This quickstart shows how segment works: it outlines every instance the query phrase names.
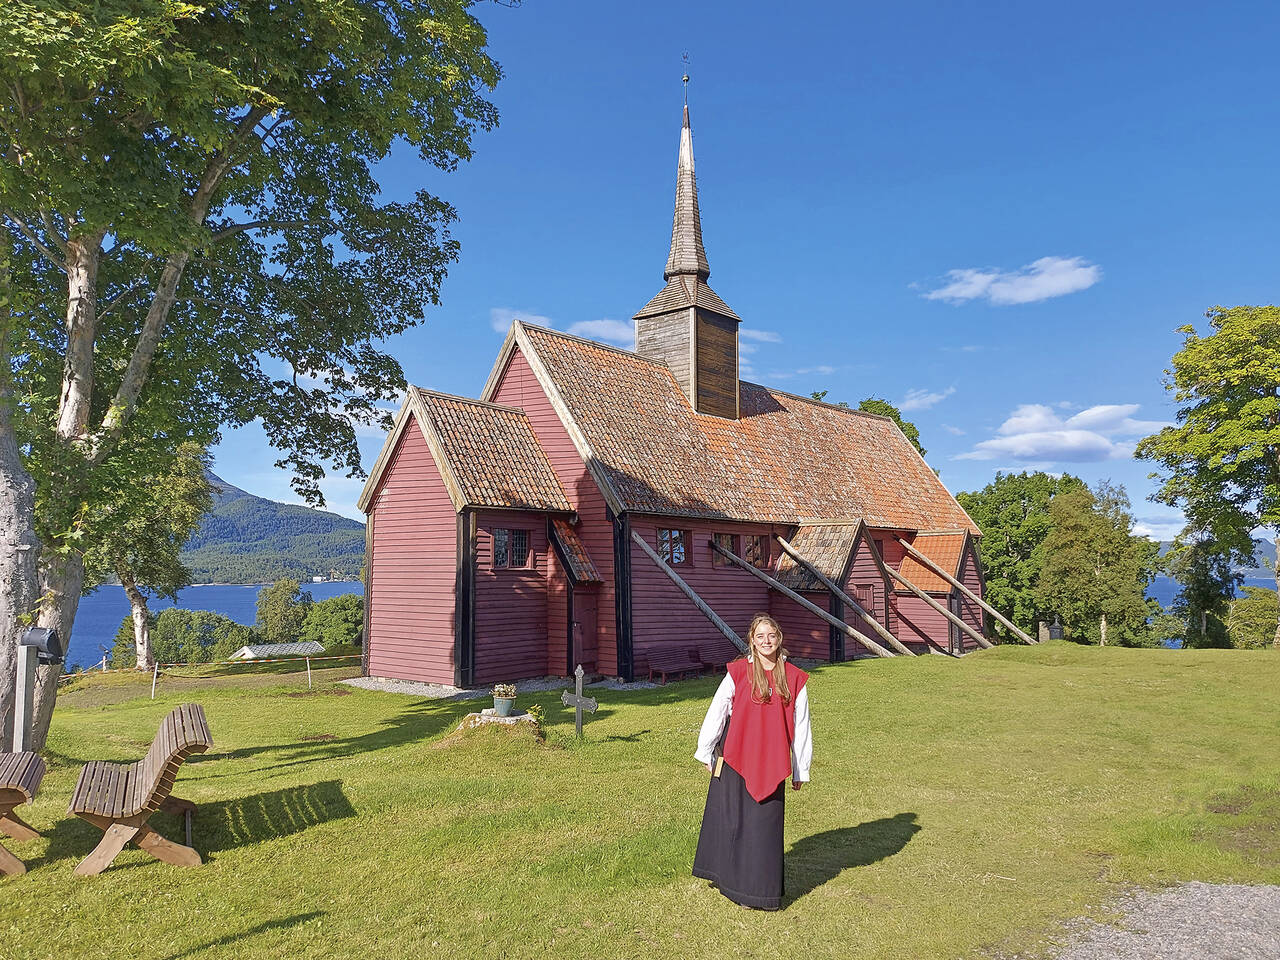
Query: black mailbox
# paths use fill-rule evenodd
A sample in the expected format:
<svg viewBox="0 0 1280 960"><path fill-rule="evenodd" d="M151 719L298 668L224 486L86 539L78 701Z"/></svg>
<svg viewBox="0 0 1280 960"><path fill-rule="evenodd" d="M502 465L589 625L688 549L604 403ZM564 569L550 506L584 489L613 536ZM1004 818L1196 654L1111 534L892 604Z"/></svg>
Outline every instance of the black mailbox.
<svg viewBox="0 0 1280 960"><path fill-rule="evenodd" d="M55 629L49 628L34 627L26 630L20 640L20 645L36 648L39 662L47 664L61 663L63 658L63 652L60 639Z"/></svg>

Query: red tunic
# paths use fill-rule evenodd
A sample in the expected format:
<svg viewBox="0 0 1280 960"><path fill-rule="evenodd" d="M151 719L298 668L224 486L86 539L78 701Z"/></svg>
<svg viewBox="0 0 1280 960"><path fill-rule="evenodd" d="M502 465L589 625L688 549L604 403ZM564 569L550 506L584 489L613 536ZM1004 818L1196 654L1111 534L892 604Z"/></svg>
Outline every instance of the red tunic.
<svg viewBox="0 0 1280 960"><path fill-rule="evenodd" d="M786 705L776 691L765 704L755 698L751 680L753 665L744 658L729 662L727 669L734 682L735 691L723 754L724 761L743 777L748 791L757 802L767 799L792 772L791 750L795 729L794 703L809 677L806 672L786 661L784 665L791 698Z"/></svg>

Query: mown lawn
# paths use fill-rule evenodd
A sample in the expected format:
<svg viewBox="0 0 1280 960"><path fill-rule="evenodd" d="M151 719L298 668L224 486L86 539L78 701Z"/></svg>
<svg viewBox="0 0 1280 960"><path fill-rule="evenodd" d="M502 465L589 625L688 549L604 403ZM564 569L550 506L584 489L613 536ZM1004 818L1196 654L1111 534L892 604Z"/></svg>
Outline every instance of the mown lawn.
<svg viewBox="0 0 1280 960"><path fill-rule="evenodd" d="M436 702L334 686L350 670L317 671L315 692L289 677L163 683L155 702L141 679L83 681L59 702L42 794L23 814L46 836L9 846L32 867L25 877L0 881L0 957L272 958L293 957L726 957L983 957L1036 947L1066 918L1097 911L1120 886L1185 880L1280 883L1280 657L1270 652L1121 650L1055 645L987 651L956 661L940 657L841 664L817 669L811 682L815 746L814 784L787 799L788 905L776 915L743 910L689 875L707 775L689 756L715 679L678 683L657 691L600 692L601 706L580 745L556 693L525 697L548 711L547 742L490 730L453 734L457 721L477 704ZM130 761L142 755L164 713L186 698L203 702L217 745L185 766L175 793L199 803L194 836L207 864L189 871L161 864L132 849L98 878L79 879L70 872L101 834L63 813L81 762L94 758ZM157 814L161 830L179 837L178 822Z"/></svg>

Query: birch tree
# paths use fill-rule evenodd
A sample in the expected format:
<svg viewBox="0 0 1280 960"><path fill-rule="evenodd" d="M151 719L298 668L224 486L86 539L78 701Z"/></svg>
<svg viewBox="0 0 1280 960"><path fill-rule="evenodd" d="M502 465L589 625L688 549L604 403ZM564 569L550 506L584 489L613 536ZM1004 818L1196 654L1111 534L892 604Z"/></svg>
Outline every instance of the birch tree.
<svg viewBox="0 0 1280 960"><path fill-rule="evenodd" d="M0 222L11 244L0 394L11 396L0 416L0 700L0 720L10 726L15 614L38 604L38 621L70 639L98 509L127 468L119 452L171 428L170 440L216 438L219 429L259 420L300 494L318 504L325 467L361 476L355 425L388 420L380 406L404 387L400 366L375 344L422 320L458 250L448 231L454 209L423 187L382 197L376 167L399 145L443 172L470 156L473 134L497 122L486 94L500 78L469 0L236 0L210 7L164 0L106 0L58 4L8 0L0 30ZM39 681L33 738L42 747L56 694L56 673L45 668ZM37 582L29 556L41 544Z"/></svg>

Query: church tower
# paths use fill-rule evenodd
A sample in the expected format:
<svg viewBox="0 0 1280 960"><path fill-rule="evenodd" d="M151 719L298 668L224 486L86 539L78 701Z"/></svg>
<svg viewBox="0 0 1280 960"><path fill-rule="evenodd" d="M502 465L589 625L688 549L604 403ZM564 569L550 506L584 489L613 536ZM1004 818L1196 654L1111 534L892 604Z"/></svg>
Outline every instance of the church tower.
<svg viewBox="0 0 1280 960"><path fill-rule="evenodd" d="M738 317L707 285L710 272L702 238L688 106L685 105L681 132L671 246L664 274L666 286L634 316L637 354L666 361L693 407L699 412L736 420L739 415L738 370L739 366Z"/></svg>

